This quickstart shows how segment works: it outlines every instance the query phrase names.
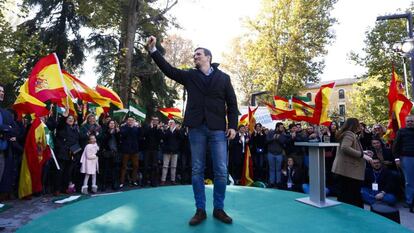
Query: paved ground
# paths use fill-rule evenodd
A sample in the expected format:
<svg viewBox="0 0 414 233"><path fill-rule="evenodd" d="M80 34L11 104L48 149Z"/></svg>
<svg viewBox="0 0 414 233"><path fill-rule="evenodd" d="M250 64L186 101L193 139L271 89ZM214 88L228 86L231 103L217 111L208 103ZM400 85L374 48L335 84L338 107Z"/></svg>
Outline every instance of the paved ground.
<svg viewBox="0 0 414 233"><path fill-rule="evenodd" d="M40 197L35 197L30 200L16 200L4 202L3 204L7 204L13 207L0 213L0 227L4 227L6 229L0 230L1 233L6 232L12 232L16 231L19 227L26 224L30 221L34 219L38 218L43 215L54 209L61 207L63 205L56 204L51 201L53 197L51 196L44 196ZM396 206L399 208L400 214L401 224L409 229L414 232L414 213L409 213L408 208L404 208L399 204ZM369 207L365 206L365 210L369 211Z"/></svg>

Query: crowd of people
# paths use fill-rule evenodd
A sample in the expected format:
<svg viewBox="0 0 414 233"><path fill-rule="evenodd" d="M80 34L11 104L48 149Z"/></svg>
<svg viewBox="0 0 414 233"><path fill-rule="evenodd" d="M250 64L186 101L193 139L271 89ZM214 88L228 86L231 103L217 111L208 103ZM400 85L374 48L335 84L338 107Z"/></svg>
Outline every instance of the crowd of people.
<svg viewBox="0 0 414 233"><path fill-rule="evenodd" d="M268 129L257 123L252 134L244 124L239 126L235 138L228 141L228 160L229 182L239 186L243 176L243 165L247 148L249 148L253 163L253 180L263 182L267 187L309 193L308 161L309 157L307 147L294 146L294 142L341 142L341 147L329 147L325 149L326 181L328 195L338 196L338 200L361 206L362 201L369 205L380 201L393 206L399 200L403 200L412 207L413 190L412 177L413 168L406 160L414 158L413 116L408 116L406 129L400 129L393 147L382 139L386 129L381 125L374 125L371 129L363 123L354 123L349 126L345 123L341 128L333 121L329 127L322 126L318 131L316 126L299 123L290 123L286 128L284 122L278 122L274 129ZM123 122L117 122L109 116L98 118L90 113L83 122L66 112L62 114L52 115L43 119L48 128L54 133L54 151L56 162L51 158L43 168L42 177L43 191L33 195L51 194L56 195L79 192L84 193L117 190L130 186L143 187L182 184L191 184L191 153L187 129L172 119L165 124L161 122L158 117L152 116L149 124L142 124L129 115ZM2 134L0 142L1 200L16 197L20 169L26 133L31 125L26 120L8 119L14 113L1 109ZM213 179L213 172L210 154L207 150L205 179ZM349 191L355 186L358 193L342 193L345 185ZM353 154L360 160L353 160L346 154ZM344 164L357 167L344 168ZM356 140L357 144L351 141Z"/></svg>

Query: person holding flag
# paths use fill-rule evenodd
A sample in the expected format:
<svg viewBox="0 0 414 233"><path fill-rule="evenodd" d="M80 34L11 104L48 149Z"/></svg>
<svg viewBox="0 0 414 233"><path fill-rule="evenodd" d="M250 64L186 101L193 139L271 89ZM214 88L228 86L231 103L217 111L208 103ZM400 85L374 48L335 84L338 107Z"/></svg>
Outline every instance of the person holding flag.
<svg viewBox="0 0 414 233"><path fill-rule="evenodd" d="M227 166L227 139L232 139L235 137L238 120L238 114L237 99L229 76L217 68L218 64L212 63L212 55L210 50L201 47L196 49L193 56L195 65L195 69L185 70L178 69L170 65L156 48L156 37L150 36L147 42L147 48L156 64L166 76L183 85L187 91L188 95L188 100L183 124L189 127L189 139L191 147L192 157L192 182L197 211L188 223L193 226L197 225L206 219L204 177L205 161L207 145L210 149L213 161L214 177L214 206L213 217L223 222L228 224L232 223L232 218L227 215L224 210L224 201L228 175Z"/></svg>

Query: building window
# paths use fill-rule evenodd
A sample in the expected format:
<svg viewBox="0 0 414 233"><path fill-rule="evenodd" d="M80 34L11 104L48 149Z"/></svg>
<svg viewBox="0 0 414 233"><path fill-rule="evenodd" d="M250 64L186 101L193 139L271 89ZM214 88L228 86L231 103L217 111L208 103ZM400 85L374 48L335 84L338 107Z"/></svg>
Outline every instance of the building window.
<svg viewBox="0 0 414 233"><path fill-rule="evenodd" d="M308 102L312 101L312 93L308 93L306 94L308 101L305 102Z"/></svg>
<svg viewBox="0 0 414 233"><path fill-rule="evenodd" d="M345 99L345 91L342 89L341 88L338 92L339 96L339 99Z"/></svg>
<svg viewBox="0 0 414 233"><path fill-rule="evenodd" d="M345 105L341 104L340 106L339 104L339 115L341 116L345 116Z"/></svg>

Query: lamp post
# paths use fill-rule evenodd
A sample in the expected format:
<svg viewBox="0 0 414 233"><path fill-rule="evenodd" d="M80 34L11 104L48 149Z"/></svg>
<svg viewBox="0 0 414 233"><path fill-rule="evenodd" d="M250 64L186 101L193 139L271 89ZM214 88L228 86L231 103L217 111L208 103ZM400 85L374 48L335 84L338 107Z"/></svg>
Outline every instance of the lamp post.
<svg viewBox="0 0 414 233"><path fill-rule="evenodd" d="M396 19L400 19L404 18L407 19L408 29L408 39L404 40L401 44L401 51L410 57L410 69L411 75L412 93L411 97L413 101L414 99L414 48L413 27L413 19L412 14L413 13L410 12L403 14L388 15L386 16L381 16L377 17L377 21L388 20Z"/></svg>
<svg viewBox="0 0 414 233"><path fill-rule="evenodd" d="M256 92L251 94L251 106L255 106L256 104L256 96L263 95L263 94L267 94L270 92L266 91L259 91L261 92Z"/></svg>

